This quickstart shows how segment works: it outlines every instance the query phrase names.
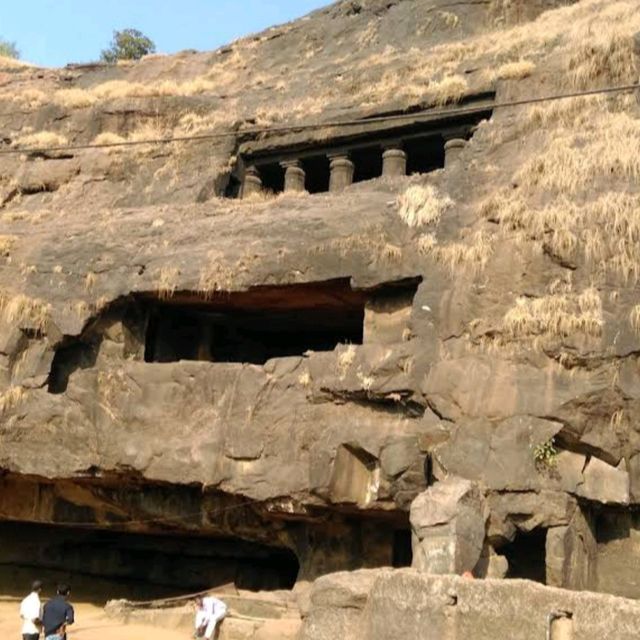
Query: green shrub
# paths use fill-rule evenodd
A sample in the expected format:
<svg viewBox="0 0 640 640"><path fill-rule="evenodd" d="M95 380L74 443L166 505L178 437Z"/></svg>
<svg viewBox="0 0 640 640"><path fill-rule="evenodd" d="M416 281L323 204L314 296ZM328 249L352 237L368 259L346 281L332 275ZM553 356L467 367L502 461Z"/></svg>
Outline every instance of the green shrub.
<svg viewBox="0 0 640 640"><path fill-rule="evenodd" d="M120 31L114 31L113 39L109 48L102 51L101 55L101 59L108 63L115 63L119 60L138 60L148 54L153 53L157 50L152 40L136 29L125 29Z"/></svg>
<svg viewBox="0 0 640 640"><path fill-rule="evenodd" d="M6 57L16 59L20 58L20 54L17 48L15 43L0 39L0 57Z"/></svg>

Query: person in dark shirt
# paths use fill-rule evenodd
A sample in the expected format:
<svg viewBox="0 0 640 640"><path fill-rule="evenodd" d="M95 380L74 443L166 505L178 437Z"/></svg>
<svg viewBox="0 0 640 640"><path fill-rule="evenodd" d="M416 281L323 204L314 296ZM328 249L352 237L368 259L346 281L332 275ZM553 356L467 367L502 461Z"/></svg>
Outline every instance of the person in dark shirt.
<svg viewBox="0 0 640 640"><path fill-rule="evenodd" d="M60 584L57 589L57 596L48 601L44 606L42 620L42 624L44 628L45 640L66 640L66 627L74 623L74 609L68 602L68 598L70 591L68 585Z"/></svg>

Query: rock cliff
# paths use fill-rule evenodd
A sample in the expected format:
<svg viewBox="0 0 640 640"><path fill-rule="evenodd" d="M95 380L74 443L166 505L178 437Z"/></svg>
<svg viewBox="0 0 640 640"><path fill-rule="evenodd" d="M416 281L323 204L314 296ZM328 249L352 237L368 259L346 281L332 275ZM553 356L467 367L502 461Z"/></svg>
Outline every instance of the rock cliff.
<svg viewBox="0 0 640 640"><path fill-rule="evenodd" d="M636 93L627 91L532 103L528 99L631 84L638 79L639 14L636 0L446 2L442 0L343 0L305 18L206 53L188 51L118 66L74 65L58 70L0 63L0 519L0 537L13 537L11 561L17 564L39 539L62 551L53 571L78 567L81 556L58 544L49 527L62 525L117 536L116 550L94 566L92 575L122 579L118 568L137 547L164 559L156 577L141 565L138 578L174 589L238 582L252 588L280 588L333 571L411 564L409 507L418 494L454 475L473 483L482 503L483 558L498 556L507 576L538 579L554 586L638 596L635 561L640 493L640 343L638 191L640 126ZM210 556L226 563L178 577L173 561L190 548L195 568ZM239 578L253 562L260 577ZM200 538L218 541L203 549Z"/></svg>

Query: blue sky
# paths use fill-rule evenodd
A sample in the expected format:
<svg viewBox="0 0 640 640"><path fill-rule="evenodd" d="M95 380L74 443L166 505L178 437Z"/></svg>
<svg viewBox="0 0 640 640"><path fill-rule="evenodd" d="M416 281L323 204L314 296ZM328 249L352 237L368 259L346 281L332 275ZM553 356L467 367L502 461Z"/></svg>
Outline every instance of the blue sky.
<svg viewBox="0 0 640 640"><path fill-rule="evenodd" d="M114 29L137 28L154 40L159 52L171 53L184 49L210 50L243 35L302 16L314 9L330 4L331 0L59 0L0 0L3 6L0 11L0 38L16 43L23 59L44 66L61 66L70 62L85 62L98 59L100 52L110 43Z"/></svg>

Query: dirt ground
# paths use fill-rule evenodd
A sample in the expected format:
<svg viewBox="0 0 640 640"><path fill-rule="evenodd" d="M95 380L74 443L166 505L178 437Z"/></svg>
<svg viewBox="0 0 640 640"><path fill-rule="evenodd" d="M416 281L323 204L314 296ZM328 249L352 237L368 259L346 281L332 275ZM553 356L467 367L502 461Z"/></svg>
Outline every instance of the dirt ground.
<svg viewBox="0 0 640 640"><path fill-rule="evenodd" d="M72 601L76 614L77 623L70 628L68 634L69 640L144 640L148 638L155 640L184 640L189 638L189 634L182 631L168 630L155 627L149 627L133 625L129 626L116 623L105 616L102 608L92 604L78 603ZM18 614L19 600L0 600L0 637L4 640L21 640L21 622Z"/></svg>

